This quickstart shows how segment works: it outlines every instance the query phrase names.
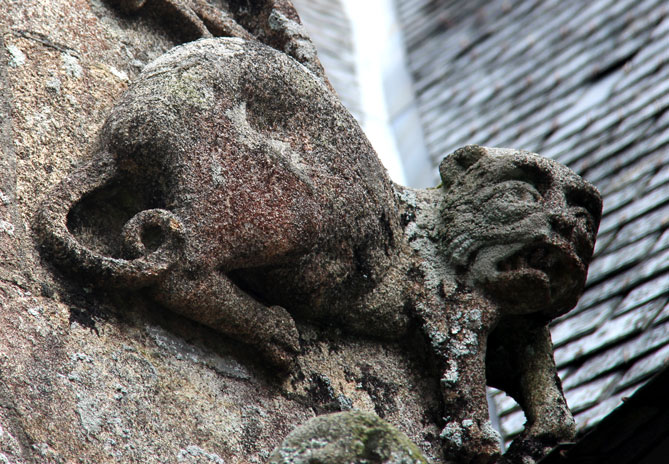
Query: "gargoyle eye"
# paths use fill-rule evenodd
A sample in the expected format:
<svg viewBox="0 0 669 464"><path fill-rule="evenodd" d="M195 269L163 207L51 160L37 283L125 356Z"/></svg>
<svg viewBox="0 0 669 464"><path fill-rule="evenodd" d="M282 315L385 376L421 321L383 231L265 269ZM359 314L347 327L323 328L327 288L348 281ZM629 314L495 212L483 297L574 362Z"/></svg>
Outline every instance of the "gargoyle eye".
<svg viewBox="0 0 669 464"><path fill-rule="evenodd" d="M488 201L493 201L497 203L507 204L511 203L515 204L522 203L535 203L541 200L542 197L535 187L528 183L521 181L506 181L497 185L495 191Z"/></svg>
<svg viewBox="0 0 669 464"><path fill-rule="evenodd" d="M583 210L579 213L575 213L577 217L587 215L590 222L592 231L594 232L598 225L601 214L602 203L601 202L601 198L597 192L584 188L574 188L566 190L566 199L568 206Z"/></svg>

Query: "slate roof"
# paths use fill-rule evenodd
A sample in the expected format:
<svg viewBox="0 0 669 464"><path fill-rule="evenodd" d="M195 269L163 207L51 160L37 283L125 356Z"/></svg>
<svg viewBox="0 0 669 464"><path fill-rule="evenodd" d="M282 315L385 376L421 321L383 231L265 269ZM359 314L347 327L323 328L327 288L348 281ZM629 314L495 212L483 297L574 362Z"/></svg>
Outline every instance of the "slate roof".
<svg viewBox="0 0 669 464"><path fill-rule="evenodd" d="M588 2L573 0L403 0L395 1L404 30L407 53L427 145L434 164L456 148L470 143L527 149L565 163L599 187L604 197L604 214L586 291L576 308L555 323L552 329L556 359L567 398L582 433L597 423L669 361L669 32L669 4L662 0L595 0ZM496 401L503 431L508 438L521 430L525 418L512 400L499 393Z"/></svg>

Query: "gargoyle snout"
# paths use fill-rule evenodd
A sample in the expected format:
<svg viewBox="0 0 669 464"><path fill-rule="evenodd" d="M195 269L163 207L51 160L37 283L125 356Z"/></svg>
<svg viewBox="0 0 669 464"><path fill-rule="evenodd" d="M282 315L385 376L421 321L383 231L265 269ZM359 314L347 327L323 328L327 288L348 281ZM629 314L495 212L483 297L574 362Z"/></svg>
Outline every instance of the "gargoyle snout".
<svg viewBox="0 0 669 464"><path fill-rule="evenodd" d="M574 237L574 233L577 226L577 221L574 216L562 210L558 210L549 214L549 222L552 229L563 238L570 242Z"/></svg>
<svg viewBox="0 0 669 464"><path fill-rule="evenodd" d="M578 215L564 209L560 209L549 214L549 223L555 238L561 242L563 246L568 247L578 258L585 266L590 260L593 251L594 243L594 237L588 226L589 219Z"/></svg>

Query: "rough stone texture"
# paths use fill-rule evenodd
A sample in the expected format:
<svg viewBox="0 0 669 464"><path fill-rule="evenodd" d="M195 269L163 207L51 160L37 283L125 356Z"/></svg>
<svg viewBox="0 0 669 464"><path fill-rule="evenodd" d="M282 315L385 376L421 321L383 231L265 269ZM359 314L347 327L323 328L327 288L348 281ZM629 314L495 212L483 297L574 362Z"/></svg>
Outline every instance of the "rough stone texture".
<svg viewBox="0 0 669 464"><path fill-rule="evenodd" d="M270 457L269 464L289 463L293 464L308 463L347 464L354 462L364 462L384 464L427 464L427 460L421 455L419 450L404 434L398 433L393 426L372 414L360 412L344 412L316 417L291 433Z"/></svg>
<svg viewBox="0 0 669 464"><path fill-rule="evenodd" d="M200 38L216 36L237 37L249 40L256 39L291 56L325 80L323 68L318 59L315 47L301 23L293 6L288 0L262 0L258 1L240 0L108 0L108 2L127 14L147 14L155 17L174 35L183 43Z"/></svg>
<svg viewBox="0 0 669 464"><path fill-rule="evenodd" d="M0 14L3 27L3 113L12 115L2 126L2 162L9 167L3 213L1 303L3 382L0 386L3 456L16 462L262 462L294 427L323 412L357 409L375 412L403 432L434 461L489 462L498 456L498 437L488 422L485 377L520 401L530 421L505 458L540 457L550 445L571 437L574 425L557 380L547 323L573 306L583 286L602 207L595 189L563 166L530 153L473 146L458 150L441 164L442 188L420 191L393 185L352 117L344 110L317 69L311 71L280 51L261 22L272 23L272 13L239 20L240 9L224 9L253 37L267 39L266 44L241 38L206 39L170 50L137 73L141 61L169 50L175 32L148 8L173 2L148 2L132 17L121 17L104 2L12 2ZM525 286L536 289L519 298L507 297ZM278 28L290 34L297 18Z"/></svg>

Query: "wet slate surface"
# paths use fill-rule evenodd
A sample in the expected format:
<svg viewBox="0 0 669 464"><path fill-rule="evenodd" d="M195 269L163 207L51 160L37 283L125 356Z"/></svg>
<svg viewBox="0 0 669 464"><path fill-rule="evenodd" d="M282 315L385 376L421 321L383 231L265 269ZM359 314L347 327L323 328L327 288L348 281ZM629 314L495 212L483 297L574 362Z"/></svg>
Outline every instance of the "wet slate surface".
<svg viewBox="0 0 669 464"><path fill-rule="evenodd" d="M553 328L556 356L567 397L582 433L592 427L669 362L669 98L669 4L661 0L599 0L588 2L573 0L488 0L460 1L402 0L395 3L405 30L406 45L428 149L434 164L458 147L471 143L520 148L537 152L567 164L599 187L604 196L604 215L588 286L577 308L556 322ZM497 395L502 427L508 437L520 431L525 418L509 399Z"/></svg>

